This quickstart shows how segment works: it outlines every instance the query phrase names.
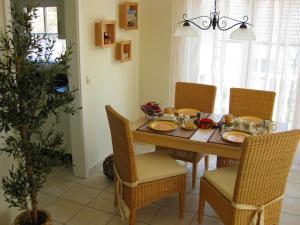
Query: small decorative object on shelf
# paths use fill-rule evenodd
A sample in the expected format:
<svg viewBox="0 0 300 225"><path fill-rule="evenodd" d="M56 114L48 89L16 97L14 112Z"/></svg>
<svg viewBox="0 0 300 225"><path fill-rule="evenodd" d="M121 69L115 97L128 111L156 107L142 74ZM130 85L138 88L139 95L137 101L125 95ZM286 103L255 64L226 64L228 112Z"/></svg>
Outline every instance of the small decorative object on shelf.
<svg viewBox="0 0 300 225"><path fill-rule="evenodd" d="M117 43L116 48L116 59L121 61L122 62L130 61L132 58L132 41L130 40L128 41L123 41L119 43Z"/></svg>
<svg viewBox="0 0 300 225"><path fill-rule="evenodd" d="M113 158L113 154L112 154L107 157L106 158L103 163L103 171L104 175L110 179L114 179L114 170L113 165L114 161Z"/></svg>
<svg viewBox="0 0 300 225"><path fill-rule="evenodd" d="M110 41L111 37L110 33L106 32L104 32L104 44L107 44L105 45L110 44L111 44L111 39Z"/></svg>
<svg viewBox="0 0 300 225"><path fill-rule="evenodd" d="M121 4L119 9L120 13L119 18L120 27L126 29L124 30L129 30L138 29L138 3L136 2L128 2Z"/></svg>
<svg viewBox="0 0 300 225"><path fill-rule="evenodd" d="M161 113L162 111L158 103L154 102L148 102L148 103L141 106L141 110L145 113L145 115L152 117L155 116L161 116Z"/></svg>
<svg viewBox="0 0 300 225"><path fill-rule="evenodd" d="M103 48L109 47L113 47L115 44L116 37L115 39L116 31L116 22L115 20L111 20L109 21L104 21L96 22L95 25L95 44Z"/></svg>

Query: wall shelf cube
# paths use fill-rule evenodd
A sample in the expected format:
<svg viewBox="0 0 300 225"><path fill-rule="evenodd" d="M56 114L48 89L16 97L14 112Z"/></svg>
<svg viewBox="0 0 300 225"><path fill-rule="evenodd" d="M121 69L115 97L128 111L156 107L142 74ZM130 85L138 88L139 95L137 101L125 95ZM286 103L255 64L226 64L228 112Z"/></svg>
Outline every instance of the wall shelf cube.
<svg viewBox="0 0 300 225"><path fill-rule="evenodd" d="M125 30L129 30L138 29L138 14L139 16L138 7L138 3L136 2L127 2L120 4L119 13L119 20L120 28L124 28Z"/></svg>
<svg viewBox="0 0 300 225"><path fill-rule="evenodd" d="M103 48L111 47L115 46L116 36L116 21L114 20L105 20L98 22L95 23L95 42L96 46L99 46Z"/></svg>
<svg viewBox="0 0 300 225"><path fill-rule="evenodd" d="M116 48L116 60L121 60L119 61L124 62L132 60L132 41L130 40L128 41L124 41L117 43Z"/></svg>

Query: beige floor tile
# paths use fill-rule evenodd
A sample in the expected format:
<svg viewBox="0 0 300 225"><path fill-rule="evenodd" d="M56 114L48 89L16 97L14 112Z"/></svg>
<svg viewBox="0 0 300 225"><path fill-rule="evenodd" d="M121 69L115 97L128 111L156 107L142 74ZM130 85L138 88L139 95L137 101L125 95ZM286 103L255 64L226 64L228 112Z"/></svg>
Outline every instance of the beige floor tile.
<svg viewBox="0 0 300 225"><path fill-rule="evenodd" d="M164 205L169 198L170 197L165 197L167 198L162 198L152 203L156 204L163 205Z"/></svg>
<svg viewBox="0 0 300 225"><path fill-rule="evenodd" d="M51 173L48 175L52 176L55 176L65 170L66 170L66 166L60 165L62 166L58 166L52 169Z"/></svg>
<svg viewBox="0 0 300 225"><path fill-rule="evenodd" d="M109 192L114 193L115 191L114 183L110 183L112 184L109 184L107 188L105 188L105 191Z"/></svg>
<svg viewBox="0 0 300 225"><path fill-rule="evenodd" d="M77 203L85 205L86 204L96 197L101 191L101 190L84 185L77 183L79 184L76 184L69 190L62 195L61 194L61 198L76 202Z"/></svg>
<svg viewBox="0 0 300 225"><path fill-rule="evenodd" d="M83 209L77 214L69 221L65 224L68 225L103 225L107 224L109 220L113 217L113 214L108 213L100 211L86 207L86 208Z"/></svg>
<svg viewBox="0 0 300 225"><path fill-rule="evenodd" d="M283 205L282 212L295 215L300 216L300 198L295 198L285 197L285 199L283 201Z"/></svg>
<svg viewBox="0 0 300 225"><path fill-rule="evenodd" d="M81 181L79 182L82 184L99 189L99 190L103 190L109 186L109 185L113 183L114 182L105 177L102 173L99 172L94 174L88 178Z"/></svg>
<svg viewBox="0 0 300 225"><path fill-rule="evenodd" d="M223 223L217 218L206 216L204 216L204 220L202 224L200 225L223 225ZM198 225L198 217L199 216L195 215L194 219L191 225Z"/></svg>
<svg viewBox="0 0 300 225"><path fill-rule="evenodd" d="M105 211L111 213L115 213L119 210L115 207L114 206L114 194L109 192L105 192L105 191L95 197L92 201L88 203L89 206L96 209Z"/></svg>
<svg viewBox="0 0 300 225"><path fill-rule="evenodd" d="M218 218L218 216L210 205L206 202L205 207L204 215L211 217Z"/></svg>
<svg viewBox="0 0 300 225"><path fill-rule="evenodd" d="M300 182L299 184L297 183L288 183L286 187L286 196L291 197L300 198Z"/></svg>
<svg viewBox="0 0 300 225"><path fill-rule="evenodd" d="M200 186L200 178L197 178L196 185L194 189L192 186L192 178L188 177L187 176L186 183L186 192L190 193L199 194Z"/></svg>
<svg viewBox="0 0 300 225"><path fill-rule="evenodd" d="M300 183L300 171L290 171L288 179L288 182L299 183Z"/></svg>
<svg viewBox="0 0 300 225"><path fill-rule="evenodd" d="M198 206L199 194L187 193L186 192L185 203L185 209L186 211L195 212L198 210ZM179 207L179 199L178 194L170 198L166 201L165 206L166 206L178 209Z"/></svg>
<svg viewBox="0 0 300 225"><path fill-rule="evenodd" d="M46 207L46 210L50 213L53 220L62 223L64 223L71 219L79 210L83 208L83 206L66 200L60 199L59 198L57 199Z"/></svg>
<svg viewBox="0 0 300 225"><path fill-rule="evenodd" d="M52 225L62 225L64 224L54 221L52 221Z"/></svg>
<svg viewBox="0 0 300 225"><path fill-rule="evenodd" d="M43 209L44 208L49 204L54 201L57 197L57 196L44 192L43 193L42 191L38 193L38 197L37 201L38 201L39 208Z"/></svg>
<svg viewBox="0 0 300 225"><path fill-rule="evenodd" d="M150 204L146 206L137 210L137 220L145 223L149 223L154 217L155 215L162 206L157 204Z"/></svg>
<svg viewBox="0 0 300 225"><path fill-rule="evenodd" d="M118 215L116 215L116 217L115 215L111 221L108 221L110 222L106 225L127 225L129 224L128 219L121 220L123 219ZM138 221L134 224L137 225L146 225L146 223L143 223Z"/></svg>
<svg viewBox="0 0 300 225"><path fill-rule="evenodd" d="M155 216L155 217L151 222L150 224L155 225L189 225L191 224L195 214L190 212L185 212L184 217L184 219L180 219L179 216L179 210L177 209L165 207L164 207L159 210L159 211Z"/></svg>
<svg viewBox="0 0 300 225"><path fill-rule="evenodd" d="M54 169L54 171L52 173L53 176L60 178L65 175L73 175L73 168L70 166L64 167L66 166L61 166L59 167Z"/></svg>
<svg viewBox="0 0 300 225"><path fill-rule="evenodd" d="M281 214L280 223L278 224L283 225L299 225L300 223L300 216L296 216L283 213Z"/></svg>
<svg viewBox="0 0 300 225"><path fill-rule="evenodd" d="M73 175L73 168L69 167L67 168L66 168L55 175L53 176L55 177L67 180L71 182L75 182L76 183L83 180L82 178L77 177Z"/></svg>
<svg viewBox="0 0 300 225"><path fill-rule="evenodd" d="M72 187L75 183L54 177L49 177L43 186L42 191L45 192L49 193L53 195L59 196L65 192Z"/></svg>

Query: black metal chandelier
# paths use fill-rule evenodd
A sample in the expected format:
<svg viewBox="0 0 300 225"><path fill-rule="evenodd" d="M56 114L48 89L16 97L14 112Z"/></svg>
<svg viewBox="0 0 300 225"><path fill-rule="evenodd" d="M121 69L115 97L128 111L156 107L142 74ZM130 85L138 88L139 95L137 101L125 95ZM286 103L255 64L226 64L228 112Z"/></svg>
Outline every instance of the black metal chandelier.
<svg viewBox="0 0 300 225"><path fill-rule="evenodd" d="M238 26L239 26L239 29L233 31L230 36L230 39L241 40L255 40L255 34L246 26L254 26L248 22L248 16L244 16L242 20L238 20L230 17L224 16L220 16L220 12L217 11L217 0L214 0L214 10L210 14L210 16L200 16L188 19L186 14L183 15L183 20L178 23L184 25L177 29L174 36L183 37L191 37L198 36L198 31L194 28L196 27L202 30L207 30L211 28L211 26L214 30L217 28L222 31L226 31ZM230 20L232 23L228 24Z"/></svg>

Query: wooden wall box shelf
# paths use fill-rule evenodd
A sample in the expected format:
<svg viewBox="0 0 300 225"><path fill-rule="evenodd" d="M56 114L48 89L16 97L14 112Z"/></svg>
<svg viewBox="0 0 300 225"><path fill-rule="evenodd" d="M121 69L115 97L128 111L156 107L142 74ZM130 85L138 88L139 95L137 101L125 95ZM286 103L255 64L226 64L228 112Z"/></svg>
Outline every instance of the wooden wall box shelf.
<svg viewBox="0 0 300 225"><path fill-rule="evenodd" d="M132 41L130 40L128 41L124 41L117 43L116 48L116 60L121 60L119 61L124 62L132 60Z"/></svg>
<svg viewBox="0 0 300 225"><path fill-rule="evenodd" d="M99 46L103 48L111 47L115 46L116 34L116 21L114 20L107 20L103 21L97 22L95 24L95 42L96 46ZM104 36L108 34L110 36L107 38Z"/></svg>
<svg viewBox="0 0 300 225"><path fill-rule="evenodd" d="M124 28L125 30L129 30L138 29L138 18L139 14L138 7L138 3L136 2L127 2L120 4L119 13L119 20L120 28Z"/></svg>

